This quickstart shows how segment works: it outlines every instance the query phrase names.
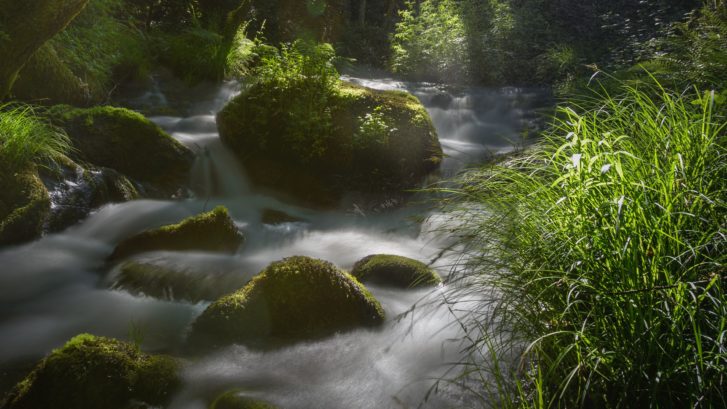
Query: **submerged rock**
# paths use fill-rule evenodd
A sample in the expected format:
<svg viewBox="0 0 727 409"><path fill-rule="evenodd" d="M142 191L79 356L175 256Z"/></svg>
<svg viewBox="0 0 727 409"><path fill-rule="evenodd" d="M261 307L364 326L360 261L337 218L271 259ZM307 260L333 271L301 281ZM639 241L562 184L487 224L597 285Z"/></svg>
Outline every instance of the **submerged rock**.
<svg viewBox="0 0 727 409"><path fill-rule="evenodd" d="M51 203L48 191L39 177L36 170L32 168L12 170L0 162L0 246L19 243L33 239L41 235L44 223L50 211Z"/></svg>
<svg viewBox="0 0 727 409"><path fill-rule="evenodd" d="M437 168L442 158L442 151L433 125L426 111L416 97L401 91L380 91L342 82L326 99L321 112L311 112L311 116L322 121L315 125L317 132L300 133L312 125L297 123L301 117L290 114L301 107L294 106L296 90L282 90L276 99L269 95L270 91L263 86L254 86L230 102L218 115L218 125L221 138L240 158L253 182L262 186L281 190L308 204L323 206L335 205L348 192L363 192L371 195L400 194L405 190L418 187L426 175Z"/></svg>
<svg viewBox="0 0 727 409"><path fill-rule="evenodd" d="M378 302L363 285L347 273L328 262L307 257L297 256L272 263L259 274L244 288L218 300L207 308L193 323L189 341L191 345L201 347L212 347L235 343L240 343L255 347L278 342L285 343L328 336L336 332L359 327L374 327L384 322L384 311Z"/></svg>
<svg viewBox="0 0 727 409"><path fill-rule="evenodd" d="M242 391L233 390L224 393L214 400L214 401L209 407L209 409L278 409L278 407L267 402L242 395Z"/></svg>
<svg viewBox="0 0 727 409"><path fill-rule="evenodd" d="M300 218L293 216L281 211L266 208L262 211L261 220L263 224L277 225L287 223L299 222L303 222L304 220Z"/></svg>
<svg viewBox="0 0 727 409"><path fill-rule="evenodd" d="M202 301L213 301L242 287L250 280L236 273L215 273L196 271L180 267L151 262L128 261L122 264L112 286L115 289L122 289L136 295L141 294L159 299L175 301L186 301L194 303Z"/></svg>
<svg viewBox="0 0 727 409"><path fill-rule="evenodd" d="M118 244L109 259L115 260L143 252L164 250L173 251L195 250L219 252L234 253L244 241L242 233L238 230L225 207L219 206L211 211L188 218L179 223L145 231L124 240Z"/></svg>
<svg viewBox="0 0 727 409"><path fill-rule="evenodd" d="M368 256L356 262L351 272L351 274L362 282L368 282L401 288L414 288L419 287L434 286L441 283L441 278L435 271L423 263L406 257L394 255L380 254Z"/></svg>
<svg viewBox="0 0 727 409"><path fill-rule="evenodd" d="M162 129L140 114L124 108L101 106L87 109L77 108L65 105L58 105L48 109L47 114L52 122L67 132L75 149L71 156L75 161L116 170L127 176L143 182L169 195L187 183L194 156L190 150L167 134Z"/></svg>
<svg viewBox="0 0 727 409"><path fill-rule="evenodd" d="M95 409L125 409L131 404L144 403L157 406L165 404L181 382L179 375L180 366L174 359L164 356L154 356L141 353L138 348L128 343L113 339L84 334L77 336L42 360L28 376L14 387L0 407L4 409L36 409L41 408L74 409L82 408Z"/></svg>

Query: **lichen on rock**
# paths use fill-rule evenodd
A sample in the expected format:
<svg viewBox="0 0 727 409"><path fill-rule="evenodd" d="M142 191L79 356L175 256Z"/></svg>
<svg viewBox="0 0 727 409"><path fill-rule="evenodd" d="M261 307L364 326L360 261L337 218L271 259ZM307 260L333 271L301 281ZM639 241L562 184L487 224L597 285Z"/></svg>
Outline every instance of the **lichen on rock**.
<svg viewBox="0 0 727 409"><path fill-rule="evenodd" d="M119 243L109 259L116 260L136 254L149 251L174 251L195 250L234 253L245 240L242 234L236 227L226 208L220 205L211 211L187 218L179 223L148 230L128 238Z"/></svg>
<svg viewBox="0 0 727 409"><path fill-rule="evenodd" d="M192 324L189 341L192 346L206 348L238 343L254 347L260 347L328 336L336 332L359 327L374 327L383 323L385 315L380 304L363 285L346 272L325 261L297 255L272 263L243 288L214 302Z"/></svg>
<svg viewBox="0 0 727 409"><path fill-rule="evenodd" d="M55 350L38 364L28 376L14 387L0 406L4 409L36 409L40 408L73 409L83 408L94 409L125 409L133 400L153 405L164 405L181 382L179 374L180 364L172 358L165 356L143 354L135 345L113 339L86 334L82 334L73 338L62 347Z"/></svg>
<svg viewBox="0 0 727 409"><path fill-rule="evenodd" d="M416 260L398 255L378 254L368 256L356 262L351 272L351 274L362 282L367 282L401 288L414 288L419 287L434 286L441 283L441 278L436 272L425 264Z"/></svg>

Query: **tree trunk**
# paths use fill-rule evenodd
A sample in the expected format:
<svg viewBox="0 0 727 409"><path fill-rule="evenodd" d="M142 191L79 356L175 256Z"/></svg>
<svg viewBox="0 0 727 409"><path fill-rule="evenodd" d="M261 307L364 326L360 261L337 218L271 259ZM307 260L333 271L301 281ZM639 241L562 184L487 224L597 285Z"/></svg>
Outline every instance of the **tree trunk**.
<svg viewBox="0 0 727 409"><path fill-rule="evenodd" d="M19 72L37 49L53 36L67 26L80 12L90 0L0 0L0 99L7 97Z"/></svg>
<svg viewBox="0 0 727 409"><path fill-rule="evenodd" d="M360 26L364 26L366 21L366 15L367 1L365 0L359 0L359 5L358 22Z"/></svg>

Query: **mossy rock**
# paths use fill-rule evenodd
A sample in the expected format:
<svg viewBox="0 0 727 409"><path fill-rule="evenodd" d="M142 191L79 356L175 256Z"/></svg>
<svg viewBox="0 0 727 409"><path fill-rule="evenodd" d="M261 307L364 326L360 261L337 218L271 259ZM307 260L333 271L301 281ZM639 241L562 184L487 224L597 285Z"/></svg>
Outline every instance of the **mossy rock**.
<svg viewBox="0 0 727 409"><path fill-rule="evenodd" d="M21 100L37 102L45 104L52 103L64 103L76 105L82 105L87 104L90 98L88 89L85 85L71 70L65 62L61 60L53 46L47 43L36 51L21 71L13 87L12 92L15 97Z"/></svg>
<svg viewBox="0 0 727 409"><path fill-rule="evenodd" d="M266 208L262 211L261 218L262 223L272 225L277 225L287 223L302 222L305 220L291 215L287 213L273 209Z"/></svg>
<svg viewBox="0 0 727 409"><path fill-rule="evenodd" d="M368 256L356 262L351 272L352 275L362 282L371 283L402 288L414 288L438 285L442 281L439 275L425 264L416 260L401 256L382 254Z"/></svg>
<svg viewBox="0 0 727 409"><path fill-rule="evenodd" d="M119 203L137 199L141 197L134 183L121 173L109 168L93 169L84 168L69 160L59 163L59 167L52 170L41 169L41 177L48 190L52 192L53 205L46 224L47 231L51 232L60 231L73 225L83 219L94 209L109 203Z"/></svg>
<svg viewBox="0 0 727 409"><path fill-rule="evenodd" d="M179 223L145 231L126 239L119 243L109 258L115 260L143 252L168 250L169 251L178 251L193 250L234 253L244 241L244 237L235 225L226 208L221 205L211 211L187 218Z"/></svg>
<svg viewBox="0 0 727 409"><path fill-rule="evenodd" d="M71 139L74 149L71 156L75 161L113 169L142 182L147 182L163 187L175 187L186 184L194 156L190 150L167 134L158 126L139 113L125 108L102 106L86 109L65 105L52 106L46 113L54 124L64 129Z"/></svg>
<svg viewBox="0 0 727 409"><path fill-rule="evenodd" d="M272 263L242 289L218 300L207 308L194 322L191 329L189 343L196 347L215 347L233 343L245 344L251 347L261 347L323 337L342 331L358 327L374 327L383 323L385 315L382 307L363 285L347 273L328 262L303 256L296 256Z"/></svg>
<svg viewBox="0 0 727 409"><path fill-rule="evenodd" d="M112 285L113 289L122 289L136 295L144 295L164 300L179 301L185 301L195 303L202 301L213 301L244 286L249 280L239 274L206 273L199 271L194 271L175 266L164 265L157 262L150 262L128 261L121 265Z"/></svg>
<svg viewBox="0 0 727 409"><path fill-rule="evenodd" d="M16 385L0 406L4 409L76 409L80 408L95 409L125 409L134 401L142 402L152 405L163 405L169 400L170 396L181 383L179 375L180 364L173 359L165 356L153 356L141 353L134 345L113 339L83 334L77 336L42 360L28 376Z"/></svg>
<svg viewBox="0 0 727 409"><path fill-rule="evenodd" d="M359 192L372 195L396 193L419 187L425 176L437 168L442 158L442 151L434 127L426 110L414 96L400 91L379 91L341 82L326 98L321 112L310 113L315 117L330 118L330 122L322 125L323 131L300 133L306 124L296 123L296 116L288 113L301 108L296 105L296 94L303 92L295 89L272 91L256 84L231 101L218 115L218 125L221 138L240 158L252 181L260 186L279 189L307 204L328 207L336 205L347 192Z"/></svg>
<svg viewBox="0 0 727 409"><path fill-rule="evenodd" d="M278 409L278 407L267 402L242 395L242 391L237 390L233 390L224 393L214 400L208 409Z"/></svg>
<svg viewBox="0 0 727 409"><path fill-rule="evenodd" d="M4 164L0 163L0 245L16 244L35 239L43 233L43 225L51 209L51 201L48 191L42 182L36 170L31 168L21 169L10 169Z"/></svg>

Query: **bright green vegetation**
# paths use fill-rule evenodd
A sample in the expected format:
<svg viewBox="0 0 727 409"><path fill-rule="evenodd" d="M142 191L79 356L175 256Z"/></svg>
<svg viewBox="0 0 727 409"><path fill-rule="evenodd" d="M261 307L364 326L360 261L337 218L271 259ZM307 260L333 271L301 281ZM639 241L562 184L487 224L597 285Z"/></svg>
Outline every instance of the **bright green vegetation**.
<svg viewBox="0 0 727 409"><path fill-rule="evenodd" d="M653 85L623 86L618 90L584 102L581 107L571 104L561 107L554 125L541 144L517 157L464 175L455 208L464 223L456 227L469 246L470 265L477 274L476 292L496 291L499 300L491 314L498 320L479 323L472 353L503 359L519 348L524 356L514 367L479 364L482 372L496 372L495 382L486 386L509 407L694 407L706 402L708 407L727 406L727 355L724 338L727 322L724 225L727 214L725 199L727 175L725 117L716 115L716 95L712 92L674 93ZM502 334L514 331L514 337L503 340Z"/></svg>
<svg viewBox="0 0 727 409"><path fill-rule="evenodd" d="M55 350L38 364L34 370L22 381L16 385L1 406L10 409L26 409L49 408L72 409L82 408L97 409L126 409L132 400L152 405L163 405L170 399L171 395L181 382L178 374L180 365L173 359L165 356L155 356L143 354L133 345L113 339L83 334L73 338L61 348Z"/></svg>
<svg viewBox="0 0 727 409"><path fill-rule="evenodd" d="M70 155L75 161L114 169L140 181L150 182L158 185L175 187L186 183L187 175L193 160L192 152L163 131L156 125L139 113L123 108L101 106L85 109L62 105L56 105L47 110L46 114L54 124L64 129L68 134L75 149Z"/></svg>
<svg viewBox="0 0 727 409"><path fill-rule="evenodd" d="M211 211L187 218L179 223L145 231L124 240L118 244L110 258L115 260L143 252L164 250L173 251L195 250L204 251L212 251L232 253L236 251L243 242L244 238L235 225L226 208L221 205Z"/></svg>
<svg viewBox="0 0 727 409"><path fill-rule="evenodd" d="M220 395L209 407L209 409L276 409L277 407L264 401L244 396L241 391L233 390Z"/></svg>
<svg viewBox="0 0 727 409"><path fill-rule="evenodd" d="M368 256L356 262L351 271L352 275L362 282L384 285L388 285L401 288L412 288L434 286L438 284L442 281L439 275L425 264L416 260L401 256L381 254Z"/></svg>
<svg viewBox="0 0 727 409"><path fill-rule="evenodd" d="M213 271L197 271L185 269L181 266L169 266L155 262L128 261L123 263L113 285L113 289L122 289L136 295L144 295L160 299L196 303L202 301L213 301L244 286L249 281L239 274L233 273L217 273Z"/></svg>
<svg viewBox="0 0 727 409"><path fill-rule="evenodd" d="M255 67L253 84L241 95L230 102L217 116L221 137L241 158L251 177L256 183L282 190L308 203L326 206L335 205L345 191L380 192L396 192L417 187L424 177L440 164L442 153L434 128L425 109L416 98L403 92L371 90L340 81L332 63L335 55L331 46L298 41L279 50L269 47L260 50L261 62Z"/></svg>
<svg viewBox="0 0 727 409"><path fill-rule="evenodd" d="M529 0L424 0L409 3L402 11L393 34L389 66L395 71L414 78L494 84L557 84L560 89L571 89L588 79L595 71L605 69L611 72L631 69L637 62L652 60L658 65L669 67L662 71L668 77L699 86L723 82L727 65L724 40L727 12L724 1L671 1L635 2L627 0L600 2Z"/></svg>
<svg viewBox="0 0 727 409"><path fill-rule="evenodd" d="M463 57L467 56L467 44L464 40L466 36L465 27L460 15L458 2L454 0L441 0L435 1L427 0L416 6L412 1L407 8L401 12L401 20L397 26L397 31L393 38L391 68L395 72L423 78L447 78L456 82L467 82L468 67L463 61Z"/></svg>
<svg viewBox="0 0 727 409"><path fill-rule="evenodd" d="M48 192L38 176L38 166L52 167L55 162L63 159L70 150L69 141L65 134L42 119L37 117L30 106L6 105L0 107L0 245L27 240L38 236L42 230L43 223L50 209L50 201Z"/></svg>
<svg viewBox="0 0 727 409"><path fill-rule="evenodd" d="M38 116L32 107L25 105L14 105L6 104L0 106L0 161L9 169L17 171L33 168L36 164L49 166L55 161L64 157L71 150L69 138L60 130Z"/></svg>
<svg viewBox="0 0 727 409"><path fill-rule="evenodd" d="M328 336L336 332L359 327L376 327L384 322L384 311L378 302L363 285L347 273L328 262L307 257L297 256L272 263L255 277L246 287L211 304L193 323L189 341L191 345L202 347L221 346L232 343L241 343L254 347L270 347L278 343L286 343Z"/></svg>

